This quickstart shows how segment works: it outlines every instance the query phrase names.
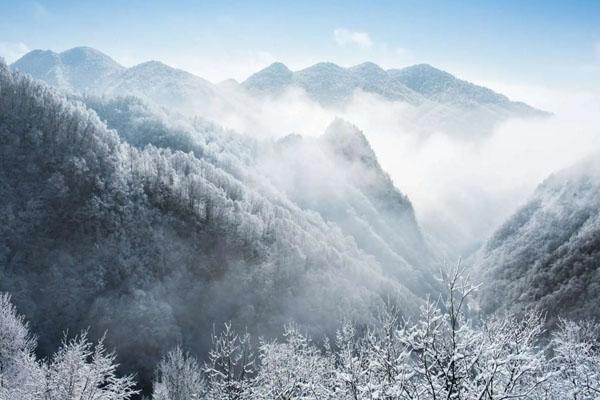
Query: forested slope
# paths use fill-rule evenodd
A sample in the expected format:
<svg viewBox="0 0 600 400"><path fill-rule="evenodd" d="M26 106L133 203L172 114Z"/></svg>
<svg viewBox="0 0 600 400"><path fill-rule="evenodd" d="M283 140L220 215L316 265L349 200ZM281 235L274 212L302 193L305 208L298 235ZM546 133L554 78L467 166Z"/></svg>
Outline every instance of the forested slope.
<svg viewBox="0 0 600 400"><path fill-rule="evenodd" d="M261 334L275 334L286 320L294 319L316 332L335 326L340 315L364 321L385 298L396 299L405 305L419 302L398 280L387 278L375 258L360 250L353 239L312 211L303 211L273 186L245 170L248 147L230 151L239 138L232 134L210 134L210 125L172 127L154 119L155 134L181 129L179 137L194 145L185 152L152 146L135 147L123 142L116 131L110 129L82 103L70 101L44 85L0 65L0 247L1 289L12 293L18 309L30 318L34 332L42 332L41 351L46 353L56 346L66 328L74 332L89 326L94 337L107 331L107 344L116 347L125 370L137 370L145 380L159 357L177 343L184 343L195 352L205 349L212 323L230 319Z"/></svg>
<svg viewBox="0 0 600 400"><path fill-rule="evenodd" d="M482 304L486 310L509 309L520 311L532 307L537 307L549 315L551 324L557 317L584 318L600 318L600 312L600 237L600 164L596 155L552 176L539 186L531 200L514 214L493 236L475 259L484 286Z"/></svg>

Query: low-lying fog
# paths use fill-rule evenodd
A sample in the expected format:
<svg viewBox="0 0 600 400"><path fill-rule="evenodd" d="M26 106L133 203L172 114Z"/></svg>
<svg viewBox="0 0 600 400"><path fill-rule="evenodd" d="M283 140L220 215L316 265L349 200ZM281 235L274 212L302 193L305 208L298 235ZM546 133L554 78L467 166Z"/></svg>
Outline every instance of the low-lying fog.
<svg viewBox="0 0 600 400"><path fill-rule="evenodd" d="M530 195L537 185L553 172L567 166L598 148L600 143L600 96L588 93L565 93L544 89L527 92L519 87L514 99L529 101L516 96L530 93L534 103L530 104L553 113L551 117L525 120L512 119L500 124L491 132L465 137L446 131L438 126L422 129L427 117L415 122L419 110L404 103L388 101L376 95L356 90L350 102L338 108L326 108L311 99L300 89L292 89L275 98L267 98L260 101L235 90L231 91L237 111L224 110L215 120L229 128L261 137L277 138L293 132L309 136L321 135L336 116L351 122L361 129L369 140L383 167L391 176L399 189L409 196L415 208L421 225L427 232L464 255L478 245L513 211Z"/></svg>

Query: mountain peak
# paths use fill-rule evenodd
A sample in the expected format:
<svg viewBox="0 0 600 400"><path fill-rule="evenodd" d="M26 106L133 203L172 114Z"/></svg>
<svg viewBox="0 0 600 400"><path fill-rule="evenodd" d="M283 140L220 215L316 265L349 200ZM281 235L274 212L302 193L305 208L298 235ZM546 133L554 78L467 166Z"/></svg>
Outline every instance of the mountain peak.
<svg viewBox="0 0 600 400"><path fill-rule="evenodd" d="M146 68L167 69L173 69L173 68L162 62L157 60L148 60L150 61L143 62L136 65L130 68L137 68L142 69Z"/></svg>
<svg viewBox="0 0 600 400"><path fill-rule="evenodd" d="M350 72L358 77L363 80L366 87L370 87L374 85L383 84L385 88L388 77L388 73L378 65L372 62L365 62L349 68Z"/></svg>
<svg viewBox="0 0 600 400"><path fill-rule="evenodd" d="M104 53L94 48L85 46L81 46L79 47L75 47L64 51L60 53L60 56L63 61L70 58L100 58L104 59L109 60L116 63L111 57Z"/></svg>
<svg viewBox="0 0 600 400"><path fill-rule="evenodd" d="M444 73L450 75L450 74L446 72L427 63L419 63L421 64L417 64L403 68L402 70L410 71L411 70L427 72L431 72Z"/></svg>
<svg viewBox="0 0 600 400"><path fill-rule="evenodd" d="M71 49L64 51L59 54L60 60L63 65L69 68L81 68L80 73L84 73L87 70L94 68L99 73L112 73L126 69L109 56L96 49L89 47L76 47Z"/></svg>
<svg viewBox="0 0 600 400"><path fill-rule="evenodd" d="M293 79L293 73L284 63L276 62L257 72L249 77L242 85L248 89L263 92L281 93L286 87L292 83Z"/></svg>
<svg viewBox="0 0 600 400"><path fill-rule="evenodd" d="M440 69L434 67L429 64L422 63L403 68L398 70L391 70L395 73L408 78L409 77L413 79L434 79L453 80L457 79L451 74L447 72Z"/></svg>
<svg viewBox="0 0 600 400"><path fill-rule="evenodd" d="M275 62L270 65L259 72L283 73L288 74L286 73L291 73L291 70L284 64L280 62Z"/></svg>
<svg viewBox="0 0 600 400"><path fill-rule="evenodd" d="M380 74L386 74L386 71L378 65L372 62L365 62L354 66L350 68L351 71L360 73L363 72L370 72L370 73L374 72Z"/></svg>
<svg viewBox="0 0 600 400"><path fill-rule="evenodd" d="M304 69L298 71L298 74L321 73L326 73L330 72L337 73L341 72L344 73L348 71L346 69L334 63L330 62L320 62Z"/></svg>
<svg viewBox="0 0 600 400"><path fill-rule="evenodd" d="M205 81L203 79L183 70L176 68L157 60L151 60L136 65L130 68L126 72L126 76L137 76L139 75L144 76L148 75L155 76L163 76L167 77L172 76L177 76L186 79L200 80Z"/></svg>
<svg viewBox="0 0 600 400"><path fill-rule="evenodd" d="M22 69L18 67L23 66L34 64L32 63L38 64L42 63L43 64L49 62L56 63L60 63L60 56L56 53L51 50L45 50L37 49L29 52L24 55L12 64L14 66L18 69Z"/></svg>
<svg viewBox="0 0 600 400"><path fill-rule="evenodd" d="M77 47L58 53L48 50L34 50L28 53L12 64L12 68L30 74L33 78L43 80L52 85L67 90L86 91L96 88L98 83L125 69L108 55L90 47Z"/></svg>
<svg viewBox="0 0 600 400"><path fill-rule="evenodd" d="M376 156L363 132L351 123L341 118L336 117L327 128L322 138L324 141L333 152L342 156L348 161L352 162L356 161L360 161L366 165L373 166L378 164Z"/></svg>

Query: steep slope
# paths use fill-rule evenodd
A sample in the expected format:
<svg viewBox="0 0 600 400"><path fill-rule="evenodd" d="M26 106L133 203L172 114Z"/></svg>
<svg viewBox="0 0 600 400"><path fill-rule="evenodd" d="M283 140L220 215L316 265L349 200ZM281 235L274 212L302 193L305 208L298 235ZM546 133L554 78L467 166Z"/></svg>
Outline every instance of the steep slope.
<svg viewBox="0 0 600 400"><path fill-rule="evenodd" d="M264 175L300 207L317 212L326 220L337 224L344 233L354 238L359 248L374 257L382 266L385 274L401 282L418 296L435 291L431 273L439 264L432 250L423 239L410 202L394 185L389 176L382 170L374 153L364 135L354 126L339 119L333 122L319 139L290 135L279 140L272 151L266 152L260 156L259 167Z"/></svg>
<svg viewBox="0 0 600 400"><path fill-rule="evenodd" d="M549 314L552 323L558 315L573 318L600 318L600 197L600 164L596 155L573 167L552 176L539 186L532 199L506 222L493 236L477 256L474 263L484 282L482 304L487 311L502 309L522 310L534 306Z"/></svg>
<svg viewBox="0 0 600 400"><path fill-rule="evenodd" d="M250 143L232 132L224 131L196 119L194 126L210 139L224 144L229 151L235 151L239 158L245 160L243 170L229 168L230 173L239 178L250 175L259 177L281 191L300 208L319 213L322 218L339 226L344 234L353 238L361 250L375 257L382 266L385 274L399 281L419 297L432 290L431 269L439 261L422 237L411 203L394 185L390 178L381 168L374 153L364 135L355 127L341 120L334 121L323 136L317 140L296 135L289 135L272 144L268 142ZM142 103L134 99L101 100L90 98L85 103L95 110L112 128L117 129L125 140L140 148L150 143L154 145L202 155L204 151L196 145L194 139L183 130L172 127L167 131L149 121ZM246 180L249 185L264 186L264 182ZM120 115L128 115L132 117L123 120Z"/></svg>
<svg viewBox="0 0 600 400"><path fill-rule="evenodd" d="M317 214L296 205L249 164L259 143L207 124L165 122L136 100L97 105L121 132L109 129L94 113L81 104L70 102L46 86L9 71L5 65L0 65L0 264L0 289L12 293L19 309L31 320L35 331L44 333L41 349L51 351L61 339L63 330L77 331L89 326L94 337L108 330L108 344L117 348L125 370L138 372L146 383L160 354L180 342L201 353L213 323L230 319L268 337L273 336L287 319L296 319L315 334L332 329L341 315L364 322L385 299L397 300L409 313L420 301L401 281L389 278L375 258L363 252L352 238ZM161 139L167 145L187 152L157 148L148 142ZM124 144L119 135L140 147Z"/></svg>

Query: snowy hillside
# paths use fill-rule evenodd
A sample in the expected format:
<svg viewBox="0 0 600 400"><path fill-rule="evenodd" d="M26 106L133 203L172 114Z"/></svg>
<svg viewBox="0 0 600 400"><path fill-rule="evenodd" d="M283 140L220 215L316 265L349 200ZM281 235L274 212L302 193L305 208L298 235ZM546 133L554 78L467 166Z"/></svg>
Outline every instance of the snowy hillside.
<svg viewBox="0 0 600 400"><path fill-rule="evenodd" d="M599 303L600 299L600 203L600 165L597 155L568 169L553 175L540 185L531 200L511 217L493 236L477 256L475 263L485 287L481 303L486 310L509 309L520 311L532 306L537 307L554 318L558 316L577 318L600 317Z"/></svg>
<svg viewBox="0 0 600 400"><path fill-rule="evenodd" d="M259 156L259 167L262 173L300 207L317 212L326 220L334 223L355 240L359 248L375 257L387 275L403 282L414 293L436 292L433 276L441 259L435 256L435 251L426 243L416 220L411 201L396 188L388 175L382 170L376 157L364 135L355 126L338 119L332 123L320 138L303 138L297 135L291 135L276 141L274 149Z"/></svg>
<svg viewBox="0 0 600 400"><path fill-rule="evenodd" d="M339 176L347 196L316 207L290 192L262 169L263 160L280 145L262 142L224 130L202 120L170 119L168 114L157 115L136 98L87 99L87 105L69 101L49 87L0 66L0 111L2 167L0 171L1 269L0 289L11 292L16 305L30 320L35 331L45 332L39 346L44 353L55 349L65 329L76 331L89 327L93 338L108 330L107 343L117 349L126 371L138 371L143 379L150 379L152 368L164 352L181 341L198 353L206 349L212 322L230 320L263 335L273 335L286 320L296 320L314 333L331 332L342 316L366 323L386 300L399 304L406 315L414 312L430 288L427 258L417 264L411 243L422 243L410 204L383 173L363 136L341 123L324 136L341 135L362 142L357 154L334 146L342 162L323 152L332 178L323 180L326 185ZM325 187L322 200L334 193L333 187ZM302 168L319 160L306 158ZM281 161L279 170L295 165ZM310 188L311 179L303 176L303 184ZM361 174L375 174L374 182ZM392 214L398 218L393 223L387 220Z"/></svg>

